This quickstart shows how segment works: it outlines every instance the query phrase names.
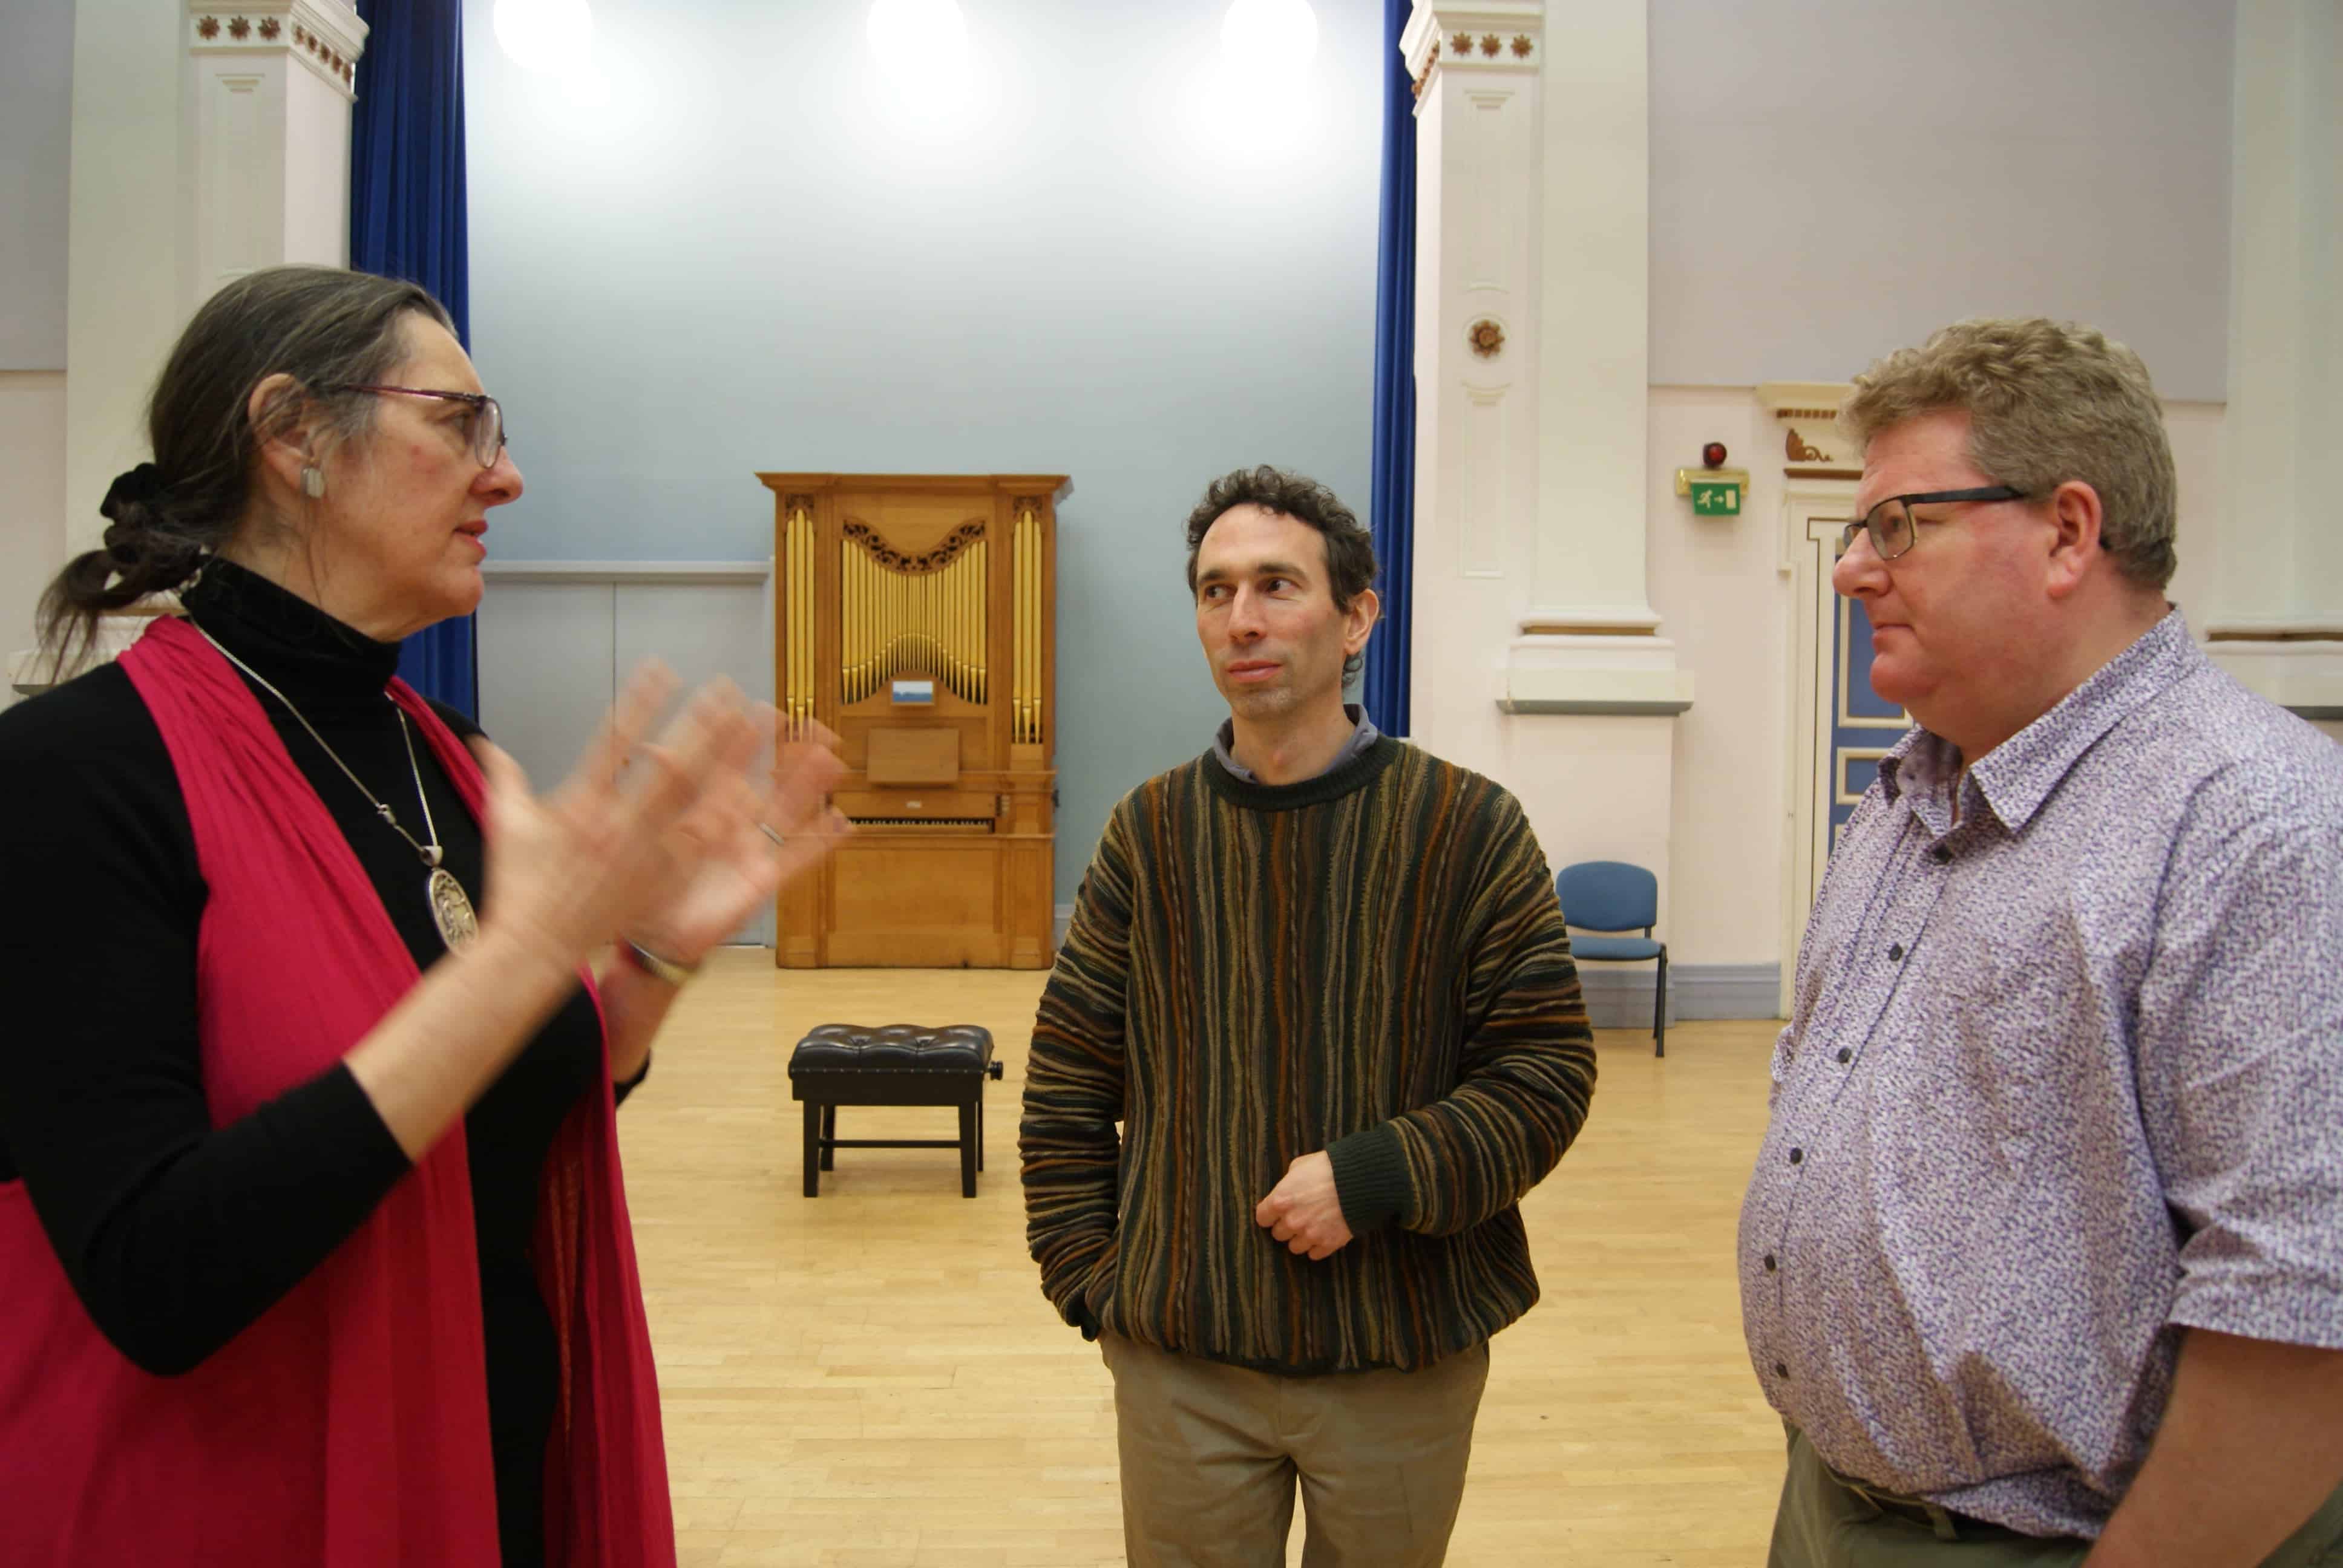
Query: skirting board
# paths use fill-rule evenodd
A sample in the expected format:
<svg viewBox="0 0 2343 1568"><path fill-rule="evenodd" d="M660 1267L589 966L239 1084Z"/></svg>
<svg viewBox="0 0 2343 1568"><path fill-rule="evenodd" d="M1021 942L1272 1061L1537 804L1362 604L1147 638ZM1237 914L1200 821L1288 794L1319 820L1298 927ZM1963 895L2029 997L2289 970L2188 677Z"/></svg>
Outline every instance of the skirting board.
<svg viewBox="0 0 2343 1568"><path fill-rule="evenodd" d="M1775 963L1757 964L1671 964L1669 1021L1711 1020L1765 1020L1778 1017L1779 968ZM1587 963L1580 968L1580 979L1594 1027L1649 1029L1655 966L1649 964L1623 965ZM1071 903L1056 906L1053 947L1062 946L1074 907Z"/></svg>
<svg viewBox="0 0 2343 1568"><path fill-rule="evenodd" d="M1779 968L1775 964L1672 964L1669 972L1669 1021L1715 1020L1765 1020L1778 1017ZM1591 1023L1596 1028L1649 1029L1653 1015L1653 990L1657 967L1651 963L1622 964L1584 962L1579 971Z"/></svg>

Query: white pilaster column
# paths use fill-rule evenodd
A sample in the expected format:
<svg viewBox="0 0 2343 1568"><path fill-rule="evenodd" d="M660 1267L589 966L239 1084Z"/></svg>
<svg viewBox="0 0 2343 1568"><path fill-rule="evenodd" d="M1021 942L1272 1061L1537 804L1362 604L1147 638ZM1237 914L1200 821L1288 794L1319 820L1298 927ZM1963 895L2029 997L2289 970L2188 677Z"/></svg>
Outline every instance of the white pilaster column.
<svg viewBox="0 0 2343 1568"><path fill-rule="evenodd" d="M1419 0L1402 45L1417 85L1417 431L1411 739L1501 780L1521 799L1553 863L1611 857L1647 866L1668 885L1674 715L1691 704L1692 686L1649 603L1644 539L1648 502L1648 57L1646 0L1482 0L1479 5Z"/></svg>
<svg viewBox="0 0 2343 1568"><path fill-rule="evenodd" d="M94 548L104 530L96 508L114 476L145 456L144 405L166 356L194 307L232 276L287 260L347 264L349 113L355 66L367 28L343 0L259 0L232 7L177 0L79 0L76 9L69 261L65 546L69 553Z"/></svg>
<svg viewBox="0 0 2343 1568"><path fill-rule="evenodd" d="M178 0L78 0L75 11L68 233L65 516L58 520L66 556L96 547L105 526L96 510L113 477L145 454L145 401L169 345L186 318L183 201L186 165L179 111L185 24Z"/></svg>
<svg viewBox="0 0 2343 1568"><path fill-rule="evenodd" d="M2329 450L2343 407L2343 278L2338 268L2338 229L2343 229L2343 124L2332 87L2343 72L2343 22L2331 0L2238 0L2233 85L2231 300L2228 401L2223 428L2230 501L2220 547L2217 610L2203 628L2216 660L2255 690L2315 718L2343 719L2343 528L2337 527Z"/></svg>
<svg viewBox="0 0 2343 1568"><path fill-rule="evenodd" d="M166 354L196 307L228 280L261 266L289 262L347 264L349 132L356 65L368 29L345 0L260 0L222 6L194 0L79 0L75 8L66 343L65 516L57 521L66 557L97 547L106 525L97 509L114 477L146 457L146 405ZM106 650L116 651L137 628L132 621L107 628Z"/></svg>
<svg viewBox="0 0 2343 1568"><path fill-rule="evenodd" d="M347 261L350 122L357 61L368 28L342 0L264 0L232 6L186 0L187 65L184 136L191 155L189 308L232 279L261 267L297 261L343 266Z"/></svg>
<svg viewBox="0 0 2343 1568"><path fill-rule="evenodd" d="M1402 42L1417 89L1417 254L1414 355L1417 396L1411 720L1413 739L1463 761L1498 747L1506 645L1529 602L1536 545L1539 166L1538 75L1543 63L1541 0L1447 5L1419 2Z"/></svg>

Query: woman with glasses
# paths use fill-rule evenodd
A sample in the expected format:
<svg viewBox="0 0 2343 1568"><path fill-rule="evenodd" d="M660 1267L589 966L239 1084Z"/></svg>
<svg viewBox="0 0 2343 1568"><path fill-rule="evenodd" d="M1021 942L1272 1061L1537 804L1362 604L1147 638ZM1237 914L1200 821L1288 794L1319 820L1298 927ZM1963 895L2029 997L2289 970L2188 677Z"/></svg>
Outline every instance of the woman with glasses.
<svg viewBox="0 0 2343 1568"><path fill-rule="evenodd" d="M44 600L44 637L70 666L105 613L176 589L186 616L160 618L124 657L0 715L0 983L14 1010L0 1079L0 1529L9 1563L672 1564L674 1558L655 1385L617 1160L613 1107L647 1070L651 1037L699 957L823 851L840 825L824 802L839 767L818 738L772 750L771 712L709 689L649 748L639 744L669 693L659 678L637 678L571 779L540 798L460 714L422 700L394 677L400 638L478 603L488 513L522 492L501 423L437 302L411 284L299 266L248 275L200 308L163 369L148 419L154 454L109 490L104 547L74 558Z"/></svg>

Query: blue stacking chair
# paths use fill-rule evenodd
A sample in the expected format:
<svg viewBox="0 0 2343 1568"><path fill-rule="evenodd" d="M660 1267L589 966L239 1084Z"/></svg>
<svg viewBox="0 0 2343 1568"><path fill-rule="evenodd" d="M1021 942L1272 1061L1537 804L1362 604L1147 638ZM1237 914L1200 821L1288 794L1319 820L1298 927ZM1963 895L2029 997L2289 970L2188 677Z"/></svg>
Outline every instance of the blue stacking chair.
<svg viewBox="0 0 2343 1568"><path fill-rule="evenodd" d="M1602 935L1572 938L1572 952L1577 960L1638 962L1657 960L1654 1026L1656 1056L1664 1057L1664 1028L1667 1000L1667 949L1650 935L1656 922L1657 888L1656 876L1640 866L1617 861L1591 861L1566 866L1556 875L1555 885L1566 925L1596 932L1620 932L1641 928L1642 937Z"/></svg>

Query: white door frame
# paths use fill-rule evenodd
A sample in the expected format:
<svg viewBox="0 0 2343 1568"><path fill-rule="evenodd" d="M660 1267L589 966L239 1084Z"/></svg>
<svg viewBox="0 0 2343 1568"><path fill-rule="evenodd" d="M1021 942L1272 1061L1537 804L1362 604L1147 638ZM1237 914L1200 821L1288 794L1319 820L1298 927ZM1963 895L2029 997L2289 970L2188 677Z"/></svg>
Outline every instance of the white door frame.
<svg viewBox="0 0 2343 1568"><path fill-rule="evenodd" d="M1790 648L1785 799L1779 1005L1781 1017L1788 1018L1799 945L1830 847L1830 803L1839 788L1831 759L1833 659L1844 658L1843 649L1824 644L1845 639L1825 635L1835 620L1831 579L1837 536L1852 515L1856 486L1854 480L1809 480L1793 485L1785 491L1783 512L1783 561L1794 580L1795 623Z"/></svg>

